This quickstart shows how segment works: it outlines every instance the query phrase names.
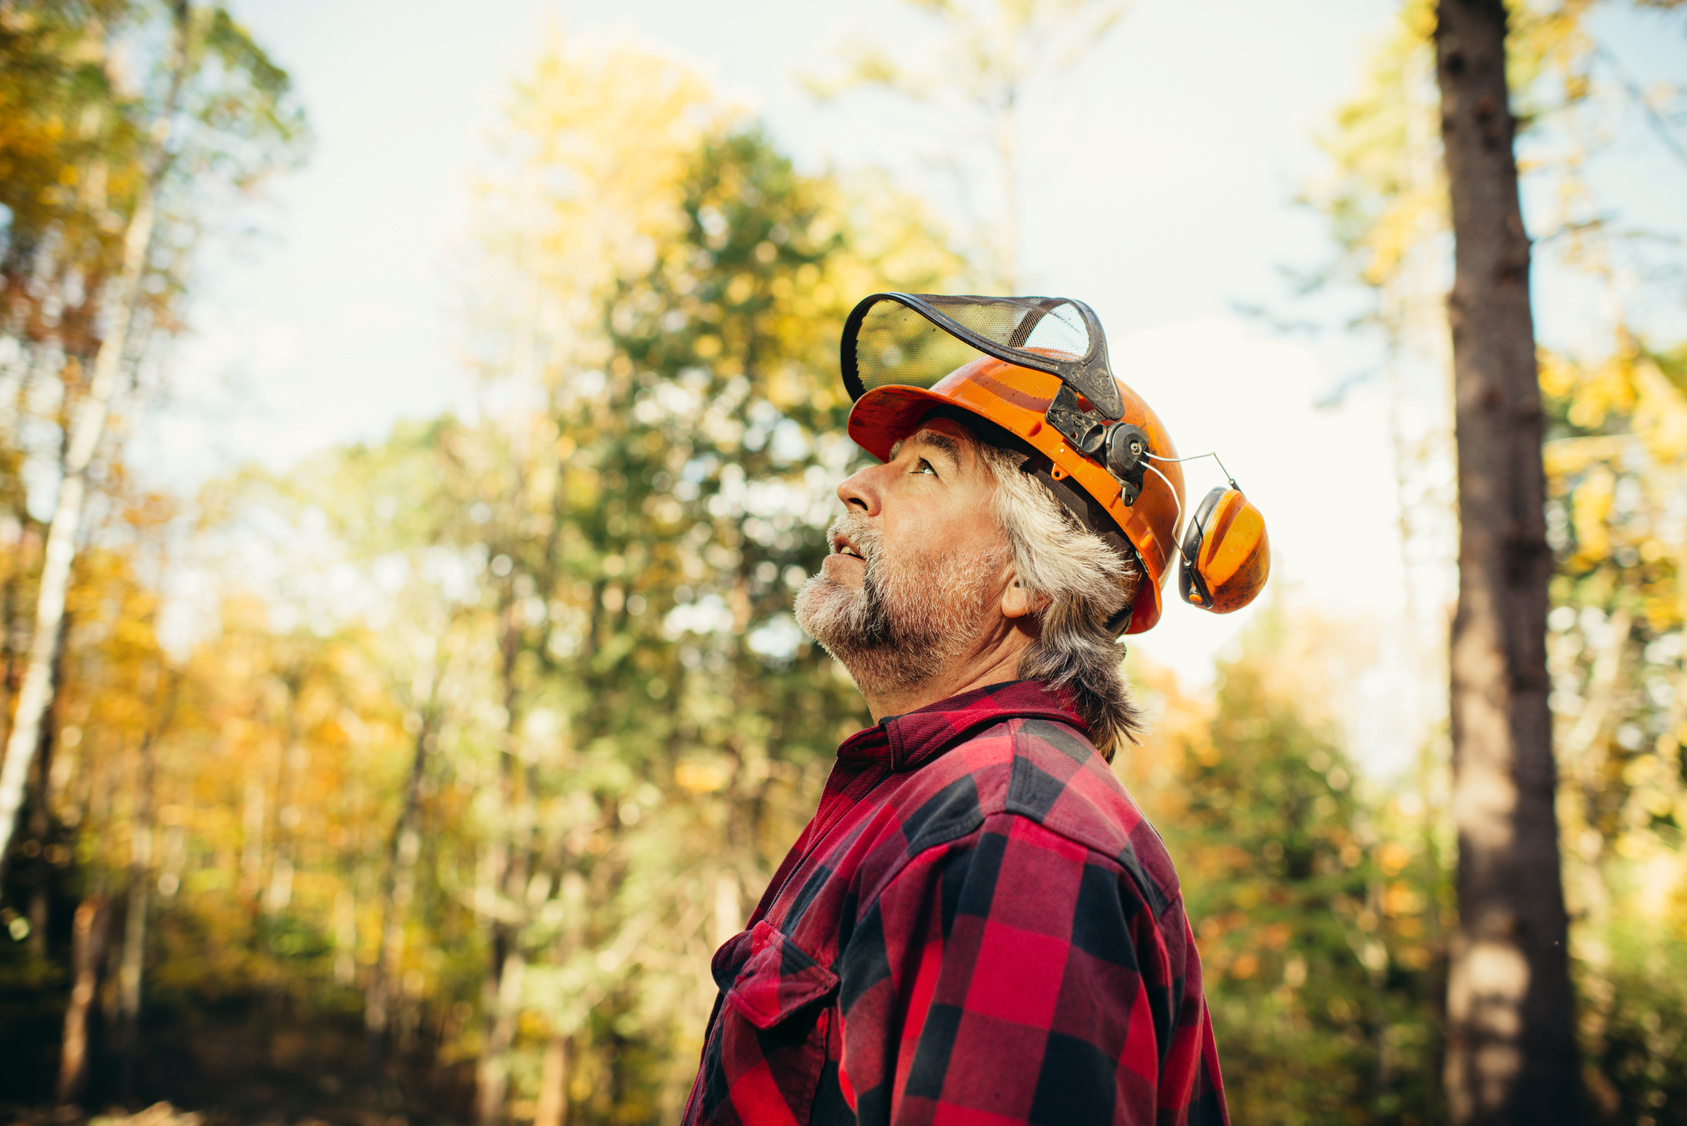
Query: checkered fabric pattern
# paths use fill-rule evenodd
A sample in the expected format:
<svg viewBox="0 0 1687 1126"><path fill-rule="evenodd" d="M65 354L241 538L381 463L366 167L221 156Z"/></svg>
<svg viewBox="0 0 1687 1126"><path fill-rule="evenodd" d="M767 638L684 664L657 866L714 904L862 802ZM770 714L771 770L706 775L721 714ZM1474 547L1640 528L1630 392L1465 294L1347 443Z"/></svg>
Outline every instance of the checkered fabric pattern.
<svg viewBox="0 0 1687 1126"><path fill-rule="evenodd" d="M1197 955L1173 868L1160 840L1087 738L1081 722L1060 697L1038 682L1020 681L972 691L859 732L843 744L817 812L781 866L746 930L720 947L711 967L720 989L684 1122L765 1126L805 1123L992 1124L1224 1124L1228 1119Z"/></svg>

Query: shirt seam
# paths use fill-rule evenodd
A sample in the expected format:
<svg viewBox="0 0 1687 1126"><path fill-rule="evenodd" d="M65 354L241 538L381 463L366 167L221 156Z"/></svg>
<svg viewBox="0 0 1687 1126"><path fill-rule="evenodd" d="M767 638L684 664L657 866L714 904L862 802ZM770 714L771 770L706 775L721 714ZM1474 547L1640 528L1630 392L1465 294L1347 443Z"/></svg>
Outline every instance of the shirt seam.
<svg viewBox="0 0 1687 1126"><path fill-rule="evenodd" d="M865 916L876 906L886 890L896 883L914 862L934 850L970 840L975 844L990 819L998 816L1018 819L1037 826L1052 835L1077 847L1129 877L1143 907L1148 909L1157 926L1176 907L1183 903L1181 887L1174 894L1165 897L1165 905L1158 913L1152 910L1153 898L1142 885L1145 874L1141 878L1114 855L1046 824L1029 813L1008 809L1004 807L980 811L979 822L963 832L935 838L915 852L900 859L880 880L870 899L863 899L857 915Z"/></svg>

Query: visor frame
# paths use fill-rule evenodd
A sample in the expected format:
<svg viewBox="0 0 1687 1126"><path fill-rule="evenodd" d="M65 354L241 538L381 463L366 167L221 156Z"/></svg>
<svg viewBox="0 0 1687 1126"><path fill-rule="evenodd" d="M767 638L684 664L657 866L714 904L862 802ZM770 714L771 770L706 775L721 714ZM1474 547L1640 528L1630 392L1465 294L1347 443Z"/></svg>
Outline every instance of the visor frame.
<svg viewBox="0 0 1687 1126"><path fill-rule="evenodd" d="M1090 409L1108 421L1118 421L1125 409L1110 368L1105 333L1095 312L1085 303L1073 298L1051 297L977 298L978 303L1016 304L1038 313L1025 319L1014 329L1017 343L1001 344L954 320L925 299L929 296L893 291L871 294L856 305L846 319L840 342L840 367L845 387L853 402L868 390L860 377L856 346L862 326L874 306L887 300L904 306L954 338L988 356L1016 366L1030 368L1058 377L1064 386L1087 398ZM1089 339L1088 353L1073 359L1024 345L1043 317L1067 304L1078 311Z"/></svg>

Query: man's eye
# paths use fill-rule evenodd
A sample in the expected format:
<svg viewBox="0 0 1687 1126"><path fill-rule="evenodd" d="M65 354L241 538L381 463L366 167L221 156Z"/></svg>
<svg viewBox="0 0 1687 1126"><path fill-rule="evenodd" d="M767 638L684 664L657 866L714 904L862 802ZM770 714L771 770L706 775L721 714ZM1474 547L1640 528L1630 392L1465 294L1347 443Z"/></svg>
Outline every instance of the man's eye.
<svg viewBox="0 0 1687 1126"><path fill-rule="evenodd" d="M936 475L935 470L929 462L922 458L918 462L914 471L915 474L925 474Z"/></svg>

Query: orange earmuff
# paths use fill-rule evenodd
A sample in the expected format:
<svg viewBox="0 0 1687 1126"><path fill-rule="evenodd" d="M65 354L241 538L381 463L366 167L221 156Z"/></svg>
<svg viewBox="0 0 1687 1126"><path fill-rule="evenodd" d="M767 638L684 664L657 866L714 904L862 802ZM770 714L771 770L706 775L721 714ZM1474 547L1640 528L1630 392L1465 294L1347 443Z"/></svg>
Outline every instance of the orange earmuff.
<svg viewBox="0 0 1687 1126"><path fill-rule="evenodd" d="M1182 543L1179 582L1181 596L1192 605L1223 615L1248 605L1265 585L1269 573L1270 547L1262 515L1231 482L1230 488L1215 488L1208 493L1190 521Z"/></svg>

